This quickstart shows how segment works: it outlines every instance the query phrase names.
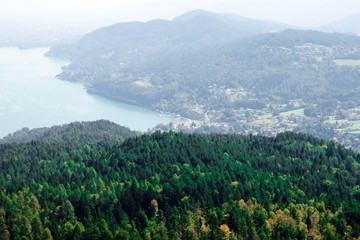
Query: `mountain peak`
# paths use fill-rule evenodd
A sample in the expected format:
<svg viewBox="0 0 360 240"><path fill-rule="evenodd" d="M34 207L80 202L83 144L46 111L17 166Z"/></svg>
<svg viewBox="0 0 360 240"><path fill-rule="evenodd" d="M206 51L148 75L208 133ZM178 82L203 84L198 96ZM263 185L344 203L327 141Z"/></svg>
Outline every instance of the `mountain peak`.
<svg viewBox="0 0 360 240"><path fill-rule="evenodd" d="M196 9L189 12L187 12L179 16L174 18L174 21L180 21L189 20L195 17L202 16L217 16L218 14L204 10L200 9Z"/></svg>

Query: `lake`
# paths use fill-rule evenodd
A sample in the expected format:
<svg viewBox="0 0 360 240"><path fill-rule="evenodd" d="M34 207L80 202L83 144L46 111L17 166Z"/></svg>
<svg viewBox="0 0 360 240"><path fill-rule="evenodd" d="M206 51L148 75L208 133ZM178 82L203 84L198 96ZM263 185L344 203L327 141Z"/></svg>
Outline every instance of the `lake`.
<svg viewBox="0 0 360 240"><path fill-rule="evenodd" d="M88 94L82 84L63 81L54 77L61 71L61 67L69 63L64 60L54 59L45 57L44 54L48 49L44 48L22 49L14 48L0 48L0 137L4 137L8 134L25 127L31 128L46 127L68 123L75 121L90 121L100 119L106 119L135 130L144 131L160 123L167 123L174 120L172 118L138 107L112 101L99 96Z"/></svg>

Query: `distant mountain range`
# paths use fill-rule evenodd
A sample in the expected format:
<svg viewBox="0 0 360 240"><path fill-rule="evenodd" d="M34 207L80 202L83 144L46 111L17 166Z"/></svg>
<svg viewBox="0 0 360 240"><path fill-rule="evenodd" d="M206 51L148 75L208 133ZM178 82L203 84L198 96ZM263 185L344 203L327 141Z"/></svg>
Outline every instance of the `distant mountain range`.
<svg viewBox="0 0 360 240"><path fill-rule="evenodd" d="M194 121L190 128L221 132L251 132L271 135L280 131L298 129L302 131L316 131L320 137L342 139L346 132L356 133L360 129L349 127L339 130L336 125L328 126L334 119L358 121L352 117L360 103L360 37L352 34L328 33L316 31L288 29L289 26L267 21L253 20L236 15L211 13L199 9L182 15L171 21L157 20L144 23L140 22L121 23L99 29L83 36L80 41L72 45L58 45L51 48L47 55L71 59L71 65L64 67L59 77L66 80L83 82L89 92L122 102L138 105L160 111L175 113ZM302 115L295 120L278 118L279 114L295 109ZM345 140L360 148L360 140L354 135L346 135L353 140Z"/></svg>
<svg viewBox="0 0 360 240"><path fill-rule="evenodd" d="M223 44L231 40L239 38L266 32L277 32L289 27L286 25L269 21L253 20L241 16L228 14L217 14L201 10L196 10L177 17L172 21L164 20L155 20L147 22L136 22L120 23L99 29L87 34L76 44L71 46L54 46L47 55L52 55L70 58L71 59L81 61L91 56L106 58L118 56L125 60L123 62L138 61L139 57L147 57L152 56L154 60L159 60L159 57L166 57L175 53L180 54L185 50L190 50L205 49L211 46Z"/></svg>
<svg viewBox="0 0 360 240"><path fill-rule="evenodd" d="M1 22L0 23L0 46L9 46L25 48L34 47L47 47L50 45L77 41L80 37L89 31L100 26L98 22L97 24L88 22L83 24L60 24L48 21L44 22L17 22L11 19ZM237 22L235 29L238 27L242 28L244 34L252 33L278 31L279 29L290 28L296 28L296 26L290 26L283 23L279 23L271 21L250 19L236 14L217 14L201 10L195 10L175 18L175 21L181 20L182 21L191 19L198 16L205 16L209 18L216 18L219 20L227 22ZM360 14L355 14L338 21L324 25L316 29L320 31L341 32L360 34L359 24Z"/></svg>
<svg viewBox="0 0 360 240"><path fill-rule="evenodd" d="M78 43L53 47L47 55L66 57L71 60L71 65L64 67L60 77L66 80L83 82L88 91L121 101L179 114L188 118L190 122L168 124L170 129L222 134L193 134L155 131L151 134L140 134L106 120L84 122L31 130L24 128L0 140L0 239L360 239L360 153L332 141L337 140L360 151L360 37L353 34L329 33L288 29L275 23L247 19L239 16L210 13L198 10L183 15L171 21L158 20L147 22L122 23L99 29L84 36ZM305 134L290 132L284 130L306 131L331 140L327 141ZM254 134L223 134L225 132ZM273 135L268 138L259 134ZM163 130L167 126L156 126Z"/></svg>

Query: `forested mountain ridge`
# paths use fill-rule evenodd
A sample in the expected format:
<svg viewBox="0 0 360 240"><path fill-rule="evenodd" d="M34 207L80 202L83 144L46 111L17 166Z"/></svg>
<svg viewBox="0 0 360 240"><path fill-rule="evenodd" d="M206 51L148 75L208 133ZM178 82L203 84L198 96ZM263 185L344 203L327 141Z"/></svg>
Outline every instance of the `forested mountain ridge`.
<svg viewBox="0 0 360 240"><path fill-rule="evenodd" d="M193 135L170 132L166 133L155 132L151 135L143 135L112 145L84 145L80 147L72 142L34 142L23 144L0 144L0 236L5 239L16 239L23 237L30 239L260 239L357 239L360 235L360 188L360 154L332 142L324 141L307 135L287 132L271 138L249 135Z"/></svg>
<svg viewBox="0 0 360 240"><path fill-rule="evenodd" d="M360 37L352 35L288 29L280 32L282 26L274 28L272 33L260 31L271 31L263 24L259 31L246 32L244 25L251 29L252 22L244 18L198 11L184 15L172 21L157 20L145 23L124 23L100 29L86 35L76 44L69 48L55 47L49 51L49 55L67 55L73 62L64 68L59 77L66 80L83 82L89 92L107 97L118 101L137 105L155 110L178 114L190 120L183 125L159 126L163 130L170 129L195 132L236 132L272 135L287 130L304 131L326 139L334 139L348 146L360 149L360 120L358 116L360 112L360 91L358 83L360 79Z"/></svg>
<svg viewBox="0 0 360 240"><path fill-rule="evenodd" d="M264 108L269 107L264 103L279 104L289 104L290 101L299 100L305 105L314 104L321 105L320 99L327 101L339 101L343 103L351 99L357 107L360 103L356 100L359 92L358 84L360 68L356 63L350 66L346 61L355 61L359 59L360 37L337 34L322 33L316 31L286 30L279 33L267 33L236 42L219 49L195 56L180 67L190 72L190 76L184 76L185 85L192 85L202 94L206 94L206 98L211 97L216 89L208 90L211 85L224 86L231 91L243 92L243 96L233 96L234 98L221 102L226 107L233 102L241 104L247 100L255 99L263 102ZM191 76L195 76L198 81L193 81ZM180 71L178 67L170 72ZM172 79L169 73L166 79ZM355 94L353 99L348 94ZM203 75L207 70L209 75ZM201 101L202 106L206 104Z"/></svg>
<svg viewBox="0 0 360 240"><path fill-rule="evenodd" d="M279 31L285 29L287 25L266 21L253 20L236 15L221 14L217 14L201 10L196 10L180 16L171 21L167 20L154 20L147 22L131 22L119 23L98 29L85 35L75 45L57 45L51 48L47 55L59 57L64 57L78 61L87 61L96 58L104 58L108 60L116 61L120 60L125 66L139 65L143 59L140 57L151 58L155 58L155 56L165 57L171 54L180 54L184 51L187 55L191 51L201 49L205 49L211 46L223 44L230 40L246 36L272 31ZM167 61L160 60L163 65ZM149 65L150 63L149 59L145 59Z"/></svg>
<svg viewBox="0 0 360 240"><path fill-rule="evenodd" d="M50 128L38 128L29 130L28 128L24 128L1 139L0 140L0 144L9 143L24 143L34 141L63 142L75 142L80 145L85 144L112 144L118 141L122 141L126 138L133 137L141 134L140 132L132 131L130 129L111 122L107 120L96 120L98 121L86 122L75 122L59 126L54 126Z"/></svg>

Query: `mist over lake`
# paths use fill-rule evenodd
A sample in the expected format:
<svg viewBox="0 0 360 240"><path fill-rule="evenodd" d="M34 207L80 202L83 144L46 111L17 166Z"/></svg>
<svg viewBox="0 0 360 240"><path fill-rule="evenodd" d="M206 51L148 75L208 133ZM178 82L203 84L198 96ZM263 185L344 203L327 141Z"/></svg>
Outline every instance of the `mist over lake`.
<svg viewBox="0 0 360 240"><path fill-rule="evenodd" d="M49 49L45 48L24 49L12 48L0 48L0 138L24 127L32 128L49 126L67 123L74 121L87 121L99 119L106 119L131 128L135 130L145 131L159 123L169 123L172 119L154 112L133 106L119 103L96 96L88 94L81 84L68 82L59 80L55 76L61 71L61 67L69 63L65 60L46 58L43 54Z"/></svg>

